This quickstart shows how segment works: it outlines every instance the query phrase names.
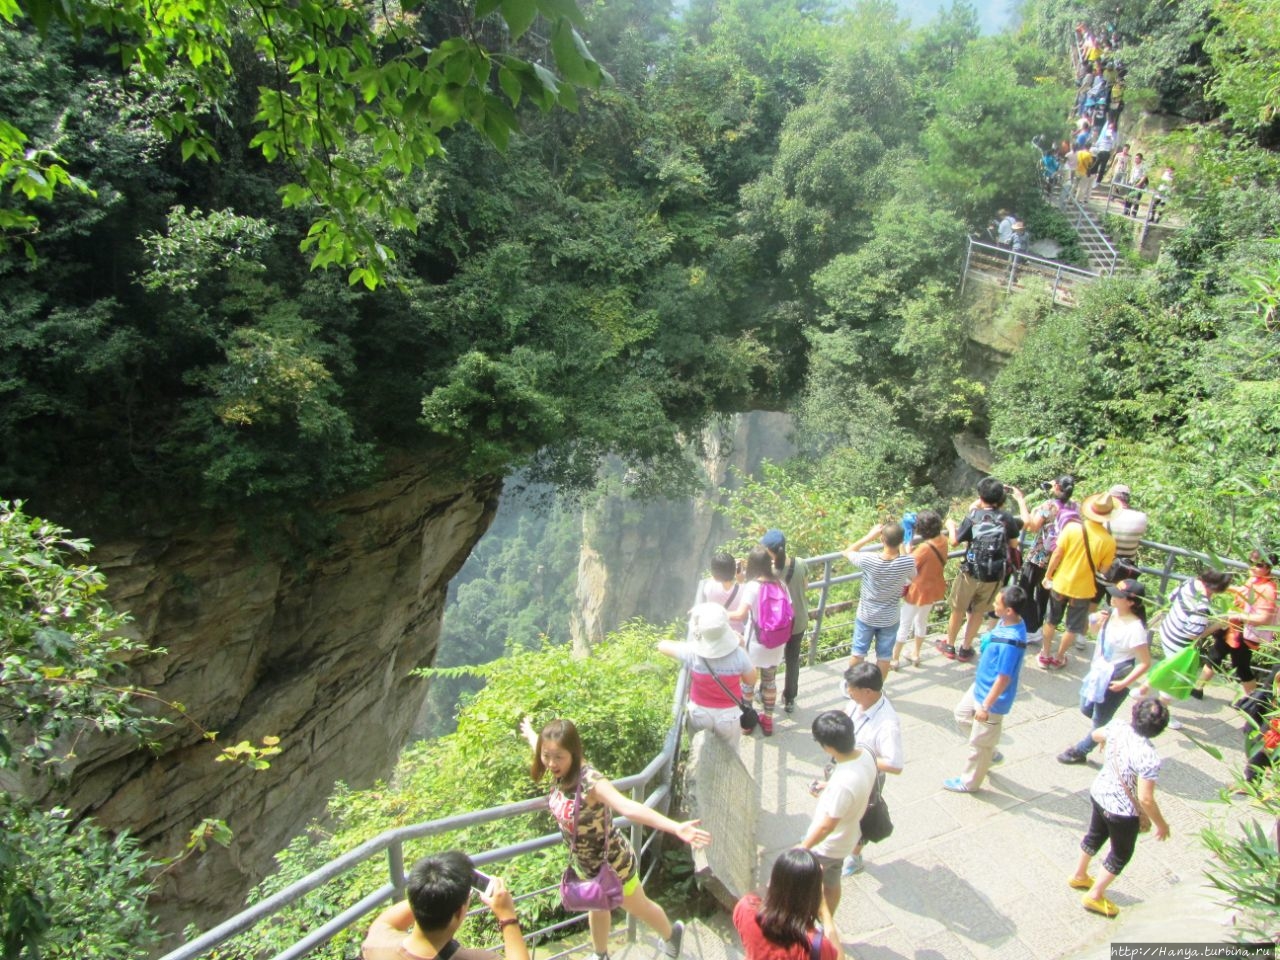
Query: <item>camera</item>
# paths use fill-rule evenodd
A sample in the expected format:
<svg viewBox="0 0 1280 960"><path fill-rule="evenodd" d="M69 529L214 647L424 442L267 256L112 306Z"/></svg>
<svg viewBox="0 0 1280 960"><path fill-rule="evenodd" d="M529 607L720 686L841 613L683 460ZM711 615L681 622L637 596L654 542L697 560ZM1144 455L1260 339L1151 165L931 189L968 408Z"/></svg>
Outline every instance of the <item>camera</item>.
<svg viewBox="0 0 1280 960"><path fill-rule="evenodd" d="M1047 493L1053 492L1054 487L1054 481L1041 481L1039 484L1040 489Z"/></svg>
<svg viewBox="0 0 1280 960"><path fill-rule="evenodd" d="M472 874L471 885L475 890L483 894L488 892L493 883L493 877L484 873L478 869L474 869Z"/></svg>

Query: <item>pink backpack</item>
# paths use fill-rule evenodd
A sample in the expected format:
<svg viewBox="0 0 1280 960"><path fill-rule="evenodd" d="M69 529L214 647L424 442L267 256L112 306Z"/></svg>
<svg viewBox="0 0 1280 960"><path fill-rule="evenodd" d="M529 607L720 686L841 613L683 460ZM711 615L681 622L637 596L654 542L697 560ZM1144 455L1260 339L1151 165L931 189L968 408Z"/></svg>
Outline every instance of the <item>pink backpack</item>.
<svg viewBox="0 0 1280 960"><path fill-rule="evenodd" d="M754 610L755 637L762 646L771 649L784 645L790 638L794 619L794 614L788 590L784 585L773 581L762 581Z"/></svg>

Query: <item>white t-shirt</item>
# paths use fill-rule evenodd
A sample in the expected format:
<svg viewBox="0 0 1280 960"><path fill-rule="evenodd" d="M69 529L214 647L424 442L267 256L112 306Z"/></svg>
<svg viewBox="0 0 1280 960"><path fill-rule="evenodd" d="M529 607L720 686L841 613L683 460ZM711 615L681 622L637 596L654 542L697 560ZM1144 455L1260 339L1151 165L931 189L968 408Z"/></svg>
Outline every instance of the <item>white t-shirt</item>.
<svg viewBox="0 0 1280 960"><path fill-rule="evenodd" d="M879 700L867 711L851 700L846 705L846 711L854 722L856 746L871 750L876 759L885 761L891 767L901 769L904 763L901 725L895 709L887 698L882 694Z"/></svg>
<svg viewBox="0 0 1280 960"><path fill-rule="evenodd" d="M1118 718L1106 727L1106 752L1101 769L1091 788L1091 795L1105 811L1117 816L1137 816L1138 812L1117 776L1121 777L1136 798L1138 778L1153 781L1158 779L1161 761L1150 739L1138 735L1127 718Z"/></svg>
<svg viewBox="0 0 1280 960"><path fill-rule="evenodd" d="M754 624L749 623L745 630L748 655L753 666L760 668L777 667L784 659L786 644L772 648L767 648L756 639ZM761 582L756 580L744 584L734 604L734 608L746 604L750 610L754 612L761 588Z"/></svg>
<svg viewBox="0 0 1280 960"><path fill-rule="evenodd" d="M839 819L831 833L812 849L814 853L828 858L842 859L850 854L861 836L860 820L865 812L877 775L875 760L870 750L860 749L856 757L836 765L829 781L819 798L814 815L815 824L828 817Z"/></svg>
<svg viewBox="0 0 1280 960"><path fill-rule="evenodd" d="M1126 662L1134 659L1134 652L1138 647L1148 646L1148 630L1137 616L1123 620L1113 612L1104 625L1095 648L1094 655L1095 660L1101 659L1112 665Z"/></svg>

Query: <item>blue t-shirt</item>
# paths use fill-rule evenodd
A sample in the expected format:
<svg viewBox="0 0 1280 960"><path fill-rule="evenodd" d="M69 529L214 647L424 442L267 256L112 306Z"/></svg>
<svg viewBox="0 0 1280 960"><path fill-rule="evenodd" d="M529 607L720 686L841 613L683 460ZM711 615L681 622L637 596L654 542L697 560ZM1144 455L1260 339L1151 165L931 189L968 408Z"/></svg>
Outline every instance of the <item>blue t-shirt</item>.
<svg viewBox="0 0 1280 960"><path fill-rule="evenodd" d="M981 703L989 693L999 675L1004 674L1010 676L1010 682L994 703L990 712L1003 715L1008 713L1016 696L1018 681L1027 644L1027 631L1024 621L1012 625L1000 624L980 638L980 655L974 683L976 699Z"/></svg>

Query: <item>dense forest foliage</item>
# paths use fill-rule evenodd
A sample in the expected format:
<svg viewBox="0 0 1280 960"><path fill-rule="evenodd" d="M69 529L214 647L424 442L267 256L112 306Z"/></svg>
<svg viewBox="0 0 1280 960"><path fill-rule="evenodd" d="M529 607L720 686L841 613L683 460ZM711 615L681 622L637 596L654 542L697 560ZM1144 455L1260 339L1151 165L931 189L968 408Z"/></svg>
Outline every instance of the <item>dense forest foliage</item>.
<svg viewBox="0 0 1280 960"><path fill-rule="evenodd" d="M959 0L925 27L913 28L884 0L839 7L815 0L694 0L678 12L660 0L602 4L580 12L561 2L400 5L391 48L365 46L384 9L305 3L298 11L343 11L317 32L291 22L265 53L252 6L220 6L202 38L154 31L144 6L0 2L0 183L6 190L0 296L0 491L64 522L110 531L168 514L223 519L303 545L324 532L323 499L368 482L388 452L409 449L478 476L516 471L565 491L589 487L608 456L627 463L637 494L687 491L695 476L686 448L712 416L761 406L793 411L805 455L774 476L778 487L833 503L812 536L835 531L848 502L926 504L944 497L958 430L989 437L1005 479L1025 484L1069 469L1084 489L1124 480L1162 539L1229 553L1277 542L1280 378L1275 377L1280 297L1279 33L1264 0L1120 1L1103 9L1073 0L1025 0L1016 31L980 37L973 7ZM1033 136L1063 136L1072 78L1064 48L1078 20L1113 20L1132 72L1128 116L1155 109L1195 124L1145 147L1155 162L1178 167L1177 230L1156 261L1099 286L1072 312L1028 296L971 308L956 293L963 239L1002 206L1018 209L1046 235L1062 228L1040 199ZM484 644L522 647L561 598L530 581L494 583L458 585L458 603L485 605ZM382 75L356 74L361 54L396 64L407 38L429 54L415 108L390 107ZM1027 327L1025 345L1008 363L967 336L993 310ZM53 890L92 888L0 871L0 893L36 910ZM54 817L21 834L23 870L43 863L63 830ZM115 899L143 909L136 851L122 849ZM52 957L76 943L74 908L37 931ZM388 154L388 116L420 138L401 169ZM20 955L36 927L7 911L6 956ZM381 248L375 291L358 271ZM530 529L512 542L536 543L546 531ZM156 60L170 40L183 55ZM128 955L119 942L96 955Z"/></svg>

